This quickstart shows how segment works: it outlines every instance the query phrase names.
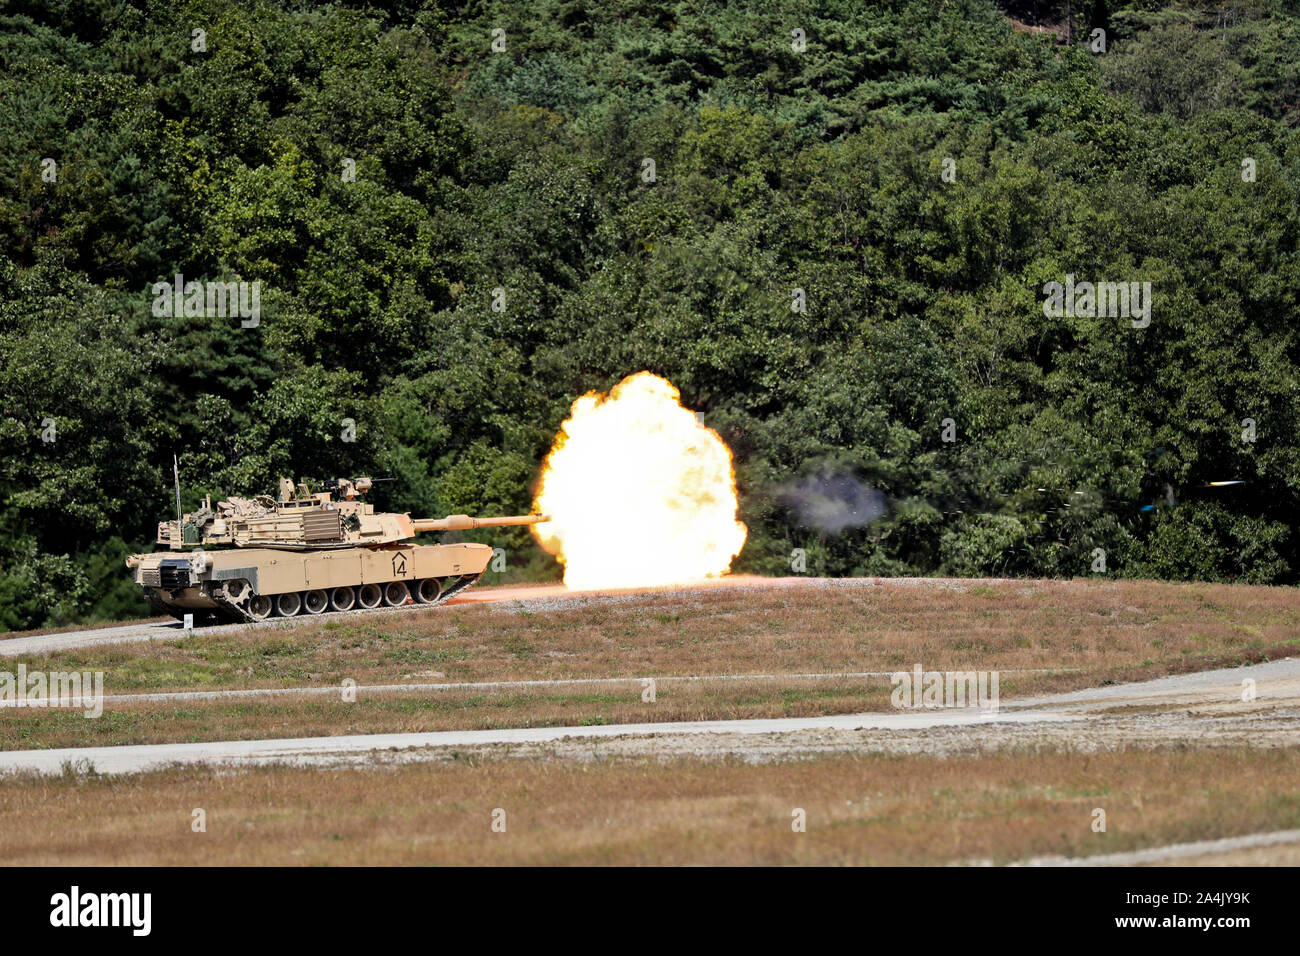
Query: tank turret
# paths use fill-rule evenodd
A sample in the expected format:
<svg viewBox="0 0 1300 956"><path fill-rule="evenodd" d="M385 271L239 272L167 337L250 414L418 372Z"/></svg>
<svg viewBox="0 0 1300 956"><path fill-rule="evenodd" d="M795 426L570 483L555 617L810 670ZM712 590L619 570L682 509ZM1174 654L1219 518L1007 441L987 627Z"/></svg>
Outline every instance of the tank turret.
<svg viewBox="0 0 1300 956"><path fill-rule="evenodd" d="M179 617L190 611L214 619L258 621L268 617L355 611L415 604L439 604L480 579L494 553L490 546L474 543L419 545L409 543L417 534L535 524L549 519L543 515L477 518L464 515L414 519L407 513L379 512L358 497L371 489L373 479L363 477L327 482L323 491L312 492L307 483L280 478L277 499L264 494L250 498L231 496L214 504L208 496L200 509L158 524L156 541L170 550L129 556L126 561L152 608Z"/></svg>
<svg viewBox="0 0 1300 956"><path fill-rule="evenodd" d="M295 485L289 478L281 478L278 501L266 495L247 498L232 496L213 505L209 497L199 510L158 525L157 543L176 550L192 547L259 547L296 550L325 550L359 546L372 547L408 540L419 533L534 524L548 519L540 515L481 518L457 515L437 519L411 518L409 514L380 512L357 497L372 488L372 478L364 477L334 480L322 491L313 493L305 482Z"/></svg>

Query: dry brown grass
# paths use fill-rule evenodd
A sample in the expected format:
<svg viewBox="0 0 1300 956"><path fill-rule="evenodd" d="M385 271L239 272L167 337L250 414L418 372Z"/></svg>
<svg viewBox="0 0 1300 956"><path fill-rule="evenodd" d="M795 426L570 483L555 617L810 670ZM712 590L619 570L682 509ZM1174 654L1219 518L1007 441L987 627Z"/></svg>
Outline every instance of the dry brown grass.
<svg viewBox="0 0 1300 956"><path fill-rule="evenodd" d="M919 662L929 669L1075 669L1115 679L1182 671L1207 664L1255 660L1300 650L1300 593L1297 589L1151 582L1082 580L991 583L956 581L950 586L808 587L745 591L719 590L580 602L560 606L500 604L466 605L373 619L306 622L294 627L116 645L21 657L30 667L103 670L108 692L334 684L349 676L364 684L422 680L479 681L654 675L826 672L903 669Z"/></svg>
<svg viewBox="0 0 1300 956"><path fill-rule="evenodd" d="M689 864L931 864L986 859L1003 862L1046 854L1077 856L1300 827L1300 751L1164 751L1097 754L1028 753L934 760L867 755L756 765L688 759L575 763L498 759L331 771L281 767L235 772L188 768L127 777L11 778L0 783L0 859L11 864ZM191 812L198 806L207 812L207 833L191 833ZM506 810L507 833L493 833L489 827L494 807ZM807 811L807 833L791 832L792 809ZM1107 810L1107 833L1092 832L1093 808Z"/></svg>

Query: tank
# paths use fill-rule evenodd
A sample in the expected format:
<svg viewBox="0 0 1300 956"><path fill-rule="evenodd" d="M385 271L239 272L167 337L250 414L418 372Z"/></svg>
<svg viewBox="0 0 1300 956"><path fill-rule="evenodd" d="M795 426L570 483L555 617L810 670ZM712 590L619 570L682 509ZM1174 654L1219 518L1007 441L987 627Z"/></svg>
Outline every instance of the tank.
<svg viewBox="0 0 1300 956"><path fill-rule="evenodd" d="M372 488L372 478L332 480L321 492L281 477L278 501L265 494L251 498L230 497L213 505L209 496L200 509L158 525L157 542L169 550L129 556L125 561L154 611L180 618L192 612L196 620L259 621L269 618L358 612L384 606L439 605L475 583L487 568L494 549L478 543L414 544L410 540L421 533L536 524L548 520L546 516L412 518L409 514L378 512L359 497Z"/></svg>

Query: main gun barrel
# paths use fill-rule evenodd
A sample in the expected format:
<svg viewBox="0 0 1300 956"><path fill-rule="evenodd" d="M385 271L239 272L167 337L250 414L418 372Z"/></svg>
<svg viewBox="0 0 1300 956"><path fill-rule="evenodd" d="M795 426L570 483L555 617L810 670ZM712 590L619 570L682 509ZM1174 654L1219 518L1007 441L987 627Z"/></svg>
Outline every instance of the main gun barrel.
<svg viewBox="0 0 1300 956"><path fill-rule="evenodd" d="M454 515L439 519L411 519L415 533L456 530L467 530L476 528L530 525L548 521L549 515L533 515L479 518L464 515Z"/></svg>

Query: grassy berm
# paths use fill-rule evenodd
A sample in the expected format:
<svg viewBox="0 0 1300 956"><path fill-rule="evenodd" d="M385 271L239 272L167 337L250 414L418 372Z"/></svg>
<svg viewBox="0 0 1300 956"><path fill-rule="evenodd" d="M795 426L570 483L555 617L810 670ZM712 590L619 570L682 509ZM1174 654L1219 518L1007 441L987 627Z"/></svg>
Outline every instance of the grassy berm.
<svg viewBox="0 0 1300 956"><path fill-rule="evenodd" d="M7 660L7 669L103 671L106 695L284 688L339 689L311 696L289 694L161 701L109 700L101 717L87 720L79 710L7 710L0 721L0 750L340 734L813 715L887 709L891 689L887 676L823 676L906 670L999 670L1002 699L1291 656L1300 648L1300 592L1287 588L1097 580L992 582L954 580L934 583L834 583L752 589L722 589L472 604L358 620L304 621L301 625L120 645ZM424 685L449 683L499 685L454 689L421 687L382 693L366 692L367 685ZM511 682L614 679L611 683L510 686ZM639 678L659 678L655 703L643 702ZM349 677L359 685L356 702L344 702L341 687Z"/></svg>

